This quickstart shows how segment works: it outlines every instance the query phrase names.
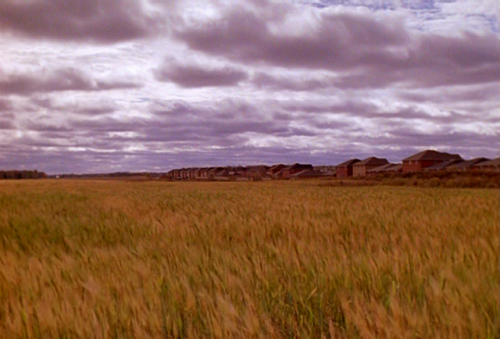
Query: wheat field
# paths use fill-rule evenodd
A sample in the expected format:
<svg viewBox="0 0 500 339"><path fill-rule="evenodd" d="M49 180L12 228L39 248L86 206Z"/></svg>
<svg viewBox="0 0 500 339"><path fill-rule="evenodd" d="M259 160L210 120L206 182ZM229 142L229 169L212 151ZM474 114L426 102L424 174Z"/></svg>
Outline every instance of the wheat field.
<svg viewBox="0 0 500 339"><path fill-rule="evenodd" d="M0 338L497 338L499 334L499 190L402 187L329 187L316 181L235 183L210 183L42 180L0 182Z"/></svg>

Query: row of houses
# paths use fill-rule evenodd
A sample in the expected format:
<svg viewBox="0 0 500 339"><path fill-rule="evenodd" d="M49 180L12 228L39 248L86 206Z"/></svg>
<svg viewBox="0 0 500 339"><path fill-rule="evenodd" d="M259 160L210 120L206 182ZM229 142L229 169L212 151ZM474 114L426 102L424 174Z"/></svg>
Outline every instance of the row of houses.
<svg viewBox="0 0 500 339"><path fill-rule="evenodd" d="M363 160L357 159L350 159L342 163L337 166L336 175L339 178L366 176L371 176L383 173L403 173L423 171L444 171L489 170L500 171L500 158L490 159L481 157L468 160L464 160L460 155L441 152L433 150L425 150L404 159L398 164L391 163L385 158L370 157Z"/></svg>
<svg viewBox="0 0 500 339"><path fill-rule="evenodd" d="M402 163L391 163L385 158L370 157L362 160L358 159L350 159L336 166L325 166L313 167L313 165L296 163L291 165L279 164L271 166L264 165L252 166L207 167L199 168L186 168L170 170L165 176L172 180L247 180L312 178L326 176L334 176L340 178L374 176L383 173L395 173L425 171L435 171L450 170L461 171L479 169L500 171L500 158L493 159L479 158L464 160L460 155L430 150L425 150L402 160Z"/></svg>
<svg viewBox="0 0 500 339"><path fill-rule="evenodd" d="M170 171L166 174L167 178L174 180L235 180L239 179L252 180L260 180L264 178L275 179L287 179L310 178L323 176L324 173L316 169L310 164L302 164L296 163L291 165L279 164L271 166L263 165L254 166L218 167L189 168L175 169Z"/></svg>

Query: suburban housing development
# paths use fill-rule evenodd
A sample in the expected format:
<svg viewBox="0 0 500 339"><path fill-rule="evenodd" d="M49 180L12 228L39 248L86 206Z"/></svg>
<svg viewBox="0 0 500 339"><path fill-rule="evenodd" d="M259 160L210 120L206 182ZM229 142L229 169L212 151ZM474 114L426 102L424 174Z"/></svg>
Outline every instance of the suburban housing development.
<svg viewBox="0 0 500 339"><path fill-rule="evenodd" d="M431 150L426 150L402 159L402 163L391 163L386 159L373 156L362 160L355 158L347 160L335 166L314 166L310 164L303 164L297 163L289 165L283 164L277 164L270 166L265 165L189 168L173 169L166 174L167 178L173 180L251 180L274 179L291 179L312 178L326 176L335 176L339 178L374 176L383 173L398 173L428 171L444 171L491 170L500 172L500 158L490 159L484 157L466 160L459 155Z"/></svg>

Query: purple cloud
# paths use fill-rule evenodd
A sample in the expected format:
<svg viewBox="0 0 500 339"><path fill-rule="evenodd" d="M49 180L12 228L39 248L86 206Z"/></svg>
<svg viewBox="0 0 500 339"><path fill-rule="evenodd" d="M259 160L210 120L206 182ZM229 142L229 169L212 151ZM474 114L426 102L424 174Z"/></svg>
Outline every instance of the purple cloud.
<svg viewBox="0 0 500 339"><path fill-rule="evenodd" d="M80 41L92 41L102 43L111 43L147 37L160 30L161 22L158 18L148 15L141 1L133 0L41 0L28 1L5 0L0 3L0 29L36 39L49 39L65 41L69 40Z"/></svg>
<svg viewBox="0 0 500 339"><path fill-rule="evenodd" d="M116 89L129 89L141 87L138 83L117 81L115 82L108 82L93 79L77 69L61 69L51 72L17 74L8 75L0 72L0 93L4 94L29 95L36 93L58 92L65 91L100 91Z"/></svg>
<svg viewBox="0 0 500 339"><path fill-rule="evenodd" d="M173 82L182 87L188 88L205 87L220 87L233 86L244 80L248 77L246 73L238 69L229 66L220 68L203 67L198 65L183 65L176 63L170 63L167 61L158 69L154 71L155 78L159 81L165 82L169 81Z"/></svg>
<svg viewBox="0 0 500 339"><path fill-rule="evenodd" d="M451 84L472 84L498 81L500 73L500 40L495 34L483 34L465 33L457 37L434 35L430 33L410 33L401 21L392 19L384 20L352 13L336 13L326 12L319 15L317 21L317 27L314 31L298 35L291 35L287 32L271 29L271 23L254 11L235 10L226 14L223 20L212 21L194 26L189 26L176 30L176 37L193 50L228 59L234 62L258 64L288 68L323 70L331 71L338 75L337 88L348 88L383 87L393 83L405 83L409 86L439 86Z"/></svg>

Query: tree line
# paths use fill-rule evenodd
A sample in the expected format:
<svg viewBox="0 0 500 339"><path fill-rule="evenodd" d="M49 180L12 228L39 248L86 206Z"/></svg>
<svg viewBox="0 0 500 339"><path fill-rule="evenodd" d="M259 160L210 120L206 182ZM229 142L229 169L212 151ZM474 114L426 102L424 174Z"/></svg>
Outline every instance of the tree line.
<svg viewBox="0 0 500 339"><path fill-rule="evenodd" d="M47 177L46 173L37 171L38 170L7 170L9 171L0 170L0 180L3 179L38 179L45 178Z"/></svg>

